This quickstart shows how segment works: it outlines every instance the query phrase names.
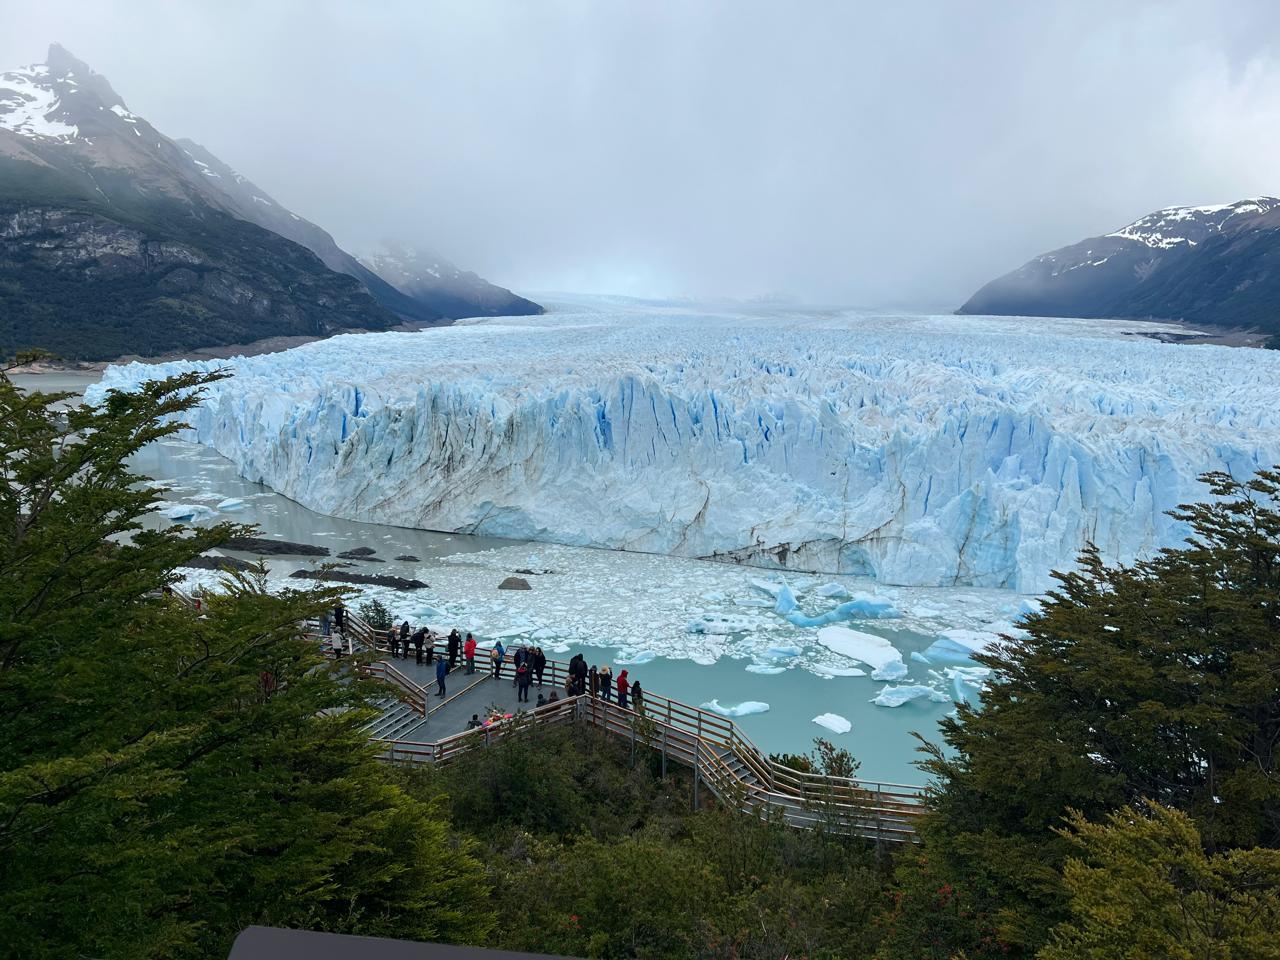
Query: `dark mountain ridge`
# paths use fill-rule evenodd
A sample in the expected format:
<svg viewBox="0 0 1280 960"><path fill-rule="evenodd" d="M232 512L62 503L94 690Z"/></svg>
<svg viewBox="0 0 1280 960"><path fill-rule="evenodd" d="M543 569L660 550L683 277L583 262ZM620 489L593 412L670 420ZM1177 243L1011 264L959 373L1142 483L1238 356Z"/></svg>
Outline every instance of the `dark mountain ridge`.
<svg viewBox="0 0 1280 960"><path fill-rule="evenodd" d="M966 314L1084 317L1146 318L1186 321L1205 325L1256 329L1270 333L1280 332L1280 198L1260 197L1221 205L1164 208L1113 232L1046 253L983 287L957 311Z"/></svg>

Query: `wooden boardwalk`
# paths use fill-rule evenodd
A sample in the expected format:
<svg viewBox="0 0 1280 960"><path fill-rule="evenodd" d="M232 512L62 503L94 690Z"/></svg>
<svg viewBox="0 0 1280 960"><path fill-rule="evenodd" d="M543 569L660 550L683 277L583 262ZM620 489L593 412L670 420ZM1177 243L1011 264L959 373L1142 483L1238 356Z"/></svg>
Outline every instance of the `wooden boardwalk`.
<svg viewBox="0 0 1280 960"><path fill-rule="evenodd" d="M435 662L418 665L412 651L408 658L392 658L374 631L349 612L348 637L362 651L360 668L386 682L396 695L385 702L383 714L368 727L371 739L383 748L383 760L405 763L446 763L473 749L482 748L540 726L586 723L632 743L634 748L659 752L664 769L668 762L680 763L693 771L693 804L699 804L701 790L709 790L720 803L802 828L820 827L884 842L908 842L915 838L915 820L925 812L922 787L803 773L769 760L729 719L646 690L641 712L586 694L535 707L539 686L530 687L530 704L517 703L510 655L496 680L491 674L488 647L477 651L475 674L467 675L461 662L446 678L447 696L436 696ZM563 692L568 664L548 659L542 693ZM478 729L466 729L473 714L484 720L495 714L502 718ZM433 659L446 653L443 639L436 639L432 651Z"/></svg>

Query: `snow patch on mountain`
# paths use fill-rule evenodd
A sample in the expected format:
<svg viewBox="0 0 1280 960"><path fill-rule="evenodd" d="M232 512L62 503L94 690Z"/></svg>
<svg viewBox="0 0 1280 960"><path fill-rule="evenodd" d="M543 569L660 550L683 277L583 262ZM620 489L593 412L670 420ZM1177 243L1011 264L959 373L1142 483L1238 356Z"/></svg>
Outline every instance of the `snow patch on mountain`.
<svg viewBox="0 0 1280 960"><path fill-rule="evenodd" d="M59 116L63 108L48 69L45 65L35 65L0 74L0 127L26 137L58 140L75 139L80 133L78 127Z"/></svg>
<svg viewBox="0 0 1280 960"><path fill-rule="evenodd" d="M1248 214L1267 212L1280 205L1280 198L1261 197L1238 201L1234 203L1197 206L1168 207L1146 216L1106 236L1135 240L1154 249L1168 249L1181 245L1193 246L1222 229L1232 217Z"/></svg>

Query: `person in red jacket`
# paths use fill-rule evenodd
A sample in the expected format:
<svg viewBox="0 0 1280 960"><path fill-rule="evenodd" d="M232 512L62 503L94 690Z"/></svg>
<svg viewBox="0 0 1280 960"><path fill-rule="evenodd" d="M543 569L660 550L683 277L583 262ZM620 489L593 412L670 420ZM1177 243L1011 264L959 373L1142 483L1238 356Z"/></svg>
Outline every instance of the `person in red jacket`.
<svg viewBox="0 0 1280 960"><path fill-rule="evenodd" d="M628 671L624 669L619 673L616 684L618 695L618 705L624 709L628 707L627 701L629 688Z"/></svg>
<svg viewBox="0 0 1280 960"><path fill-rule="evenodd" d="M477 644L472 634L468 631L464 645L464 657L466 664L466 674L472 674L476 671L474 663Z"/></svg>

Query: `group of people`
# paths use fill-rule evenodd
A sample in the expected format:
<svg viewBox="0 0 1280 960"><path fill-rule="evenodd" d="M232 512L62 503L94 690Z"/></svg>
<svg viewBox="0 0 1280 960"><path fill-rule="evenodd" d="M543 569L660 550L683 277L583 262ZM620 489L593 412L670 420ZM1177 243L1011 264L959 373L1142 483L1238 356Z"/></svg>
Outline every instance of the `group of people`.
<svg viewBox="0 0 1280 960"><path fill-rule="evenodd" d="M446 678L461 662L467 675L475 674L478 643L471 633L462 634L455 626L445 639L445 650L438 655L435 646L440 636L423 625L414 630L406 619L397 627L393 625L385 631L384 639L393 659L409 659L411 646L417 665L431 665L434 661L438 697L446 696ZM612 702L616 693L618 706L644 713L644 693L639 682L630 680L627 670L623 668L615 679L609 665L589 666L583 654L576 654L569 662L563 688L566 698L588 694ZM531 685L543 686L548 659L541 647L523 643L509 654L513 667L512 685L517 689L518 702L529 703ZM321 618L321 630L325 637L334 636L333 649L336 656L342 655L348 622L346 609L340 600L331 611L326 611ZM499 679L508 659L508 649L498 639L488 653L493 680ZM536 706L558 701L559 695L553 691L547 699L539 692Z"/></svg>
<svg viewBox="0 0 1280 960"><path fill-rule="evenodd" d="M386 631L385 639L393 659L408 659L411 645L418 665L431 665L434 661L437 686L436 696L446 697L446 678L461 662L465 662L467 674L474 674L477 642L471 633L467 632L464 638L455 626L446 638L444 651L437 657L435 647L439 636L423 625L413 632L407 619L397 628L393 626Z"/></svg>

